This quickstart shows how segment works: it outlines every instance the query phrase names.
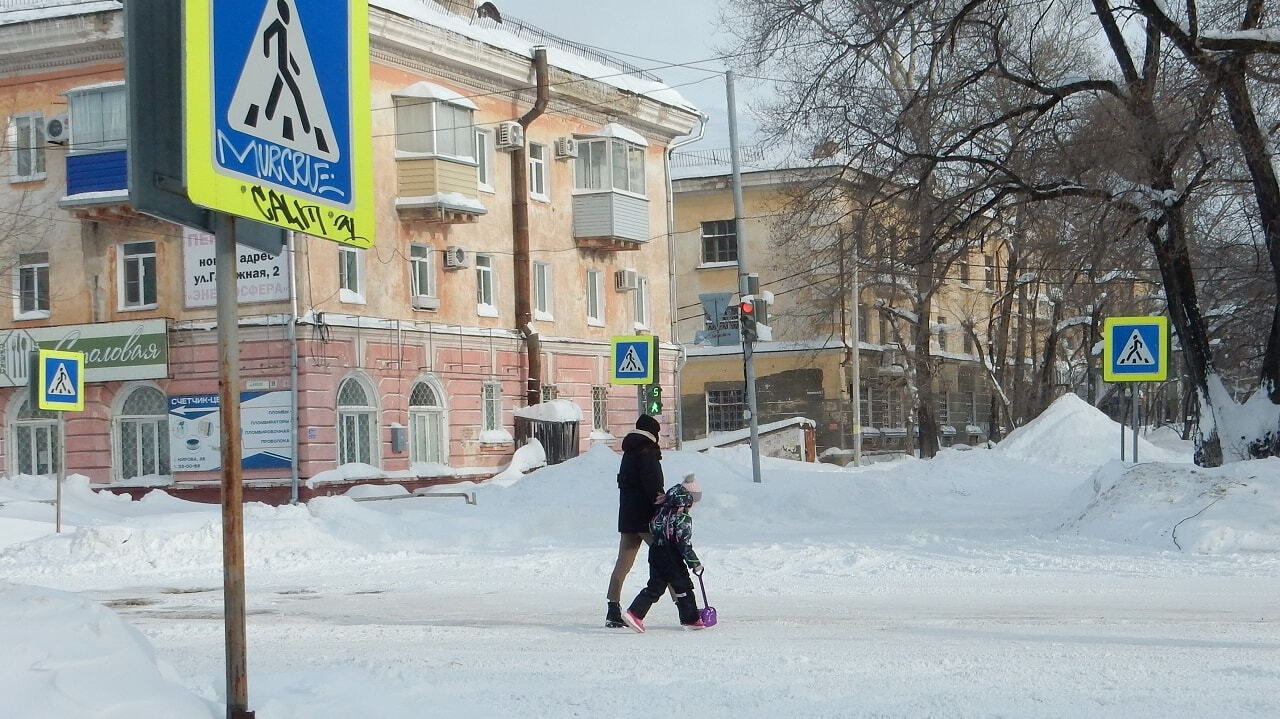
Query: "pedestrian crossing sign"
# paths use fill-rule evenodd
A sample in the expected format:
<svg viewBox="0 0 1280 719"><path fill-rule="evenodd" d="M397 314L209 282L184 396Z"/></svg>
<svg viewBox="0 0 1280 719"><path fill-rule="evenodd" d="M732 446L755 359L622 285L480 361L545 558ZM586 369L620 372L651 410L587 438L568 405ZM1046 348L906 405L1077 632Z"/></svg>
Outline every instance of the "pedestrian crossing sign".
<svg viewBox="0 0 1280 719"><path fill-rule="evenodd" d="M1103 369L1103 380L1109 382L1130 382L1163 381L1167 378L1169 337L1168 318L1161 316L1146 316L1142 317L1107 317L1104 322L1103 340L1105 361Z"/></svg>
<svg viewBox="0 0 1280 719"><path fill-rule="evenodd" d="M612 341L611 384L620 385L636 385L653 384L657 382L657 337L652 335L639 336L613 336Z"/></svg>
<svg viewBox="0 0 1280 719"><path fill-rule="evenodd" d="M84 411L84 352L75 352L40 349L38 353L36 380L38 408L43 410Z"/></svg>
<svg viewBox="0 0 1280 719"><path fill-rule="evenodd" d="M187 0L185 21L187 194L192 202L219 211L365 249L373 244L374 220L367 0Z"/></svg>

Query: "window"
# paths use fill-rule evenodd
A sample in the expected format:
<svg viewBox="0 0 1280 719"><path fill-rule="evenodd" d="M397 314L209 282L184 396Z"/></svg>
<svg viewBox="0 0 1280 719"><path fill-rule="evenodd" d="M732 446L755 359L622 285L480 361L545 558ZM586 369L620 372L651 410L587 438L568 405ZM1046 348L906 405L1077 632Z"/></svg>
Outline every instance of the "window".
<svg viewBox="0 0 1280 719"><path fill-rule="evenodd" d="M345 302L364 303L363 291L363 249L346 246L338 246L340 301Z"/></svg>
<svg viewBox="0 0 1280 719"><path fill-rule="evenodd" d="M418 382L412 388L409 400L409 442L410 463L430 463L447 464L448 458L444 432L445 428L444 409L436 390L426 382Z"/></svg>
<svg viewBox="0 0 1280 719"><path fill-rule="evenodd" d="M943 391L938 394L938 411L937 420L939 424L950 424L949 400L950 396L948 392Z"/></svg>
<svg viewBox="0 0 1280 719"><path fill-rule="evenodd" d="M125 87L121 85L84 90L72 90L67 92L69 108L69 120L72 130L74 151L99 151L125 149L127 141L126 106Z"/></svg>
<svg viewBox="0 0 1280 719"><path fill-rule="evenodd" d="M18 313L15 319L33 319L49 316L49 259L48 252L20 253L18 269Z"/></svg>
<svg viewBox="0 0 1280 719"><path fill-rule="evenodd" d="M864 384L860 386L859 403L859 414L861 427L874 427L872 410L873 406L873 389L871 385Z"/></svg>
<svg viewBox="0 0 1280 719"><path fill-rule="evenodd" d="M156 245L154 241L124 243L120 247L120 293L122 309L136 309L153 308L157 305Z"/></svg>
<svg viewBox="0 0 1280 719"><path fill-rule="evenodd" d="M959 280L961 284L968 285L970 281L970 267L968 262L962 261L958 263Z"/></svg>
<svg viewBox="0 0 1280 719"><path fill-rule="evenodd" d="M587 320L589 325L604 326L604 289L603 272L599 270L587 270Z"/></svg>
<svg viewBox="0 0 1280 719"><path fill-rule="evenodd" d="M974 345L973 338L969 331L965 330L962 335L963 339L964 352L967 354L974 354Z"/></svg>
<svg viewBox="0 0 1280 719"><path fill-rule="evenodd" d="M606 385L597 385L592 387L592 430L603 432L608 432L608 393L609 387Z"/></svg>
<svg viewBox="0 0 1280 719"><path fill-rule="evenodd" d="M989 255L984 255L984 288L988 290L995 290L995 272L994 259Z"/></svg>
<svg viewBox="0 0 1280 719"><path fill-rule="evenodd" d="M374 464L375 417L376 411L369 392L360 380L353 377L345 379L339 387L337 395L337 407L338 433L337 440L338 464L356 463Z"/></svg>
<svg viewBox="0 0 1280 719"><path fill-rule="evenodd" d="M542 402L549 402L559 398L559 390L557 385L551 384L540 384L540 394Z"/></svg>
<svg viewBox="0 0 1280 719"><path fill-rule="evenodd" d="M708 432L737 430L745 426L744 412L745 408L744 389L728 389L726 390L707 390L706 397Z"/></svg>
<svg viewBox="0 0 1280 719"><path fill-rule="evenodd" d="M638 277L637 289L634 294L634 314L636 327L641 329L648 328L650 323L650 284L647 277Z"/></svg>
<svg viewBox="0 0 1280 719"><path fill-rule="evenodd" d="M495 192L493 181L494 137L492 131L486 130L477 130L475 138L475 157L477 164L478 185L480 190L491 192Z"/></svg>
<svg viewBox="0 0 1280 719"><path fill-rule="evenodd" d="M941 351L948 351L948 333L946 327L946 317L940 315L936 317L937 333L937 340L938 346Z"/></svg>
<svg viewBox="0 0 1280 719"><path fill-rule="evenodd" d="M718 220L701 223L702 253L702 263L736 262L737 255L736 220Z"/></svg>
<svg viewBox="0 0 1280 719"><path fill-rule="evenodd" d="M738 330L740 327L740 310L738 304L729 304L724 310L720 317L714 321L704 315L706 327L708 331L721 330Z"/></svg>
<svg viewBox="0 0 1280 719"><path fill-rule="evenodd" d="M41 179L45 176L45 146L44 115L37 113L11 116L9 146L13 148L13 161L11 181L17 182Z"/></svg>
<svg viewBox="0 0 1280 719"><path fill-rule="evenodd" d="M415 97L395 97L397 151L425 153L469 161L476 161L477 137L474 127L472 109L452 103Z"/></svg>
<svg viewBox="0 0 1280 719"><path fill-rule="evenodd" d="M878 312L878 321L879 341L882 345L894 343L889 322L885 312Z"/></svg>
<svg viewBox="0 0 1280 719"><path fill-rule="evenodd" d="M548 321L553 319L553 314L551 306L551 264L542 262L533 262L534 305L534 319Z"/></svg>
<svg viewBox="0 0 1280 719"><path fill-rule="evenodd" d="M117 431L117 453L120 469L120 477L125 480L155 475L166 476L170 474L170 464L168 434L168 410L165 395L158 389L147 386L137 386L127 394L116 417Z"/></svg>
<svg viewBox="0 0 1280 719"><path fill-rule="evenodd" d="M643 146L617 138L599 138L580 141L578 145L579 152L575 165L575 190L621 190L642 196L646 195Z"/></svg>
<svg viewBox="0 0 1280 719"><path fill-rule="evenodd" d="M530 142L528 148L528 177L530 196L537 200L549 201L547 170L547 145Z"/></svg>
<svg viewBox="0 0 1280 719"><path fill-rule="evenodd" d="M414 298L436 297L435 276L433 262L434 255L430 246L414 243L410 245L410 276L411 292Z"/></svg>
<svg viewBox="0 0 1280 719"><path fill-rule="evenodd" d="M53 475L57 473L60 460L60 446L58 442L57 412L37 409L29 400L24 398L13 423L12 446L15 450L15 464L13 468L15 473L37 476Z"/></svg>
<svg viewBox="0 0 1280 719"><path fill-rule="evenodd" d="M477 313L486 316L498 316L496 301L496 273L493 256L486 254L475 254L477 286Z"/></svg>
<svg viewBox="0 0 1280 719"><path fill-rule="evenodd" d="M859 304L857 309L858 315L858 341L869 342L869 310L865 305Z"/></svg>
<svg viewBox="0 0 1280 719"><path fill-rule="evenodd" d="M500 382L485 382L482 389L482 431L496 431L501 429L502 409L502 396Z"/></svg>

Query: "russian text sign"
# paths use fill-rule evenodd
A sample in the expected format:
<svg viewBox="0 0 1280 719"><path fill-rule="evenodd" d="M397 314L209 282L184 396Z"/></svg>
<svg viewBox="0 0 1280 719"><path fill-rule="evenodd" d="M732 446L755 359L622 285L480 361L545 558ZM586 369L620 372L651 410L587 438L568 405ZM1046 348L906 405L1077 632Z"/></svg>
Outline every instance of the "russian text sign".
<svg viewBox="0 0 1280 719"><path fill-rule="evenodd" d="M212 209L362 248L372 246L374 229L367 0L188 0L186 7L187 127L187 191L192 202Z"/></svg>

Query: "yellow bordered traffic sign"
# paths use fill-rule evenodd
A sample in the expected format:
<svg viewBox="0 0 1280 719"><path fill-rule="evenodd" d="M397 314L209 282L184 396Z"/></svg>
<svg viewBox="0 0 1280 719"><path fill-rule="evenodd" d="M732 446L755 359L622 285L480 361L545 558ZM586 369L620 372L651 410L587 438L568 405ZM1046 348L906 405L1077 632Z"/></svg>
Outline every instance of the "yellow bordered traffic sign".
<svg viewBox="0 0 1280 719"><path fill-rule="evenodd" d="M1168 318L1163 316L1141 316L1137 317L1109 317L1104 320L1103 335L1104 354L1103 379L1107 382L1132 382L1163 381L1167 379L1169 338Z"/></svg>
<svg viewBox="0 0 1280 719"><path fill-rule="evenodd" d="M83 352L76 352L40 349L38 353L36 376L34 380L37 384L37 404L41 410L84 411L84 371L85 357Z"/></svg>
<svg viewBox="0 0 1280 719"><path fill-rule="evenodd" d="M613 336L611 343L611 384L620 385L640 385L657 383L658 339L653 335L641 335L639 336Z"/></svg>
<svg viewBox="0 0 1280 719"><path fill-rule="evenodd" d="M186 157L187 193L192 202L211 209L362 248L373 244L375 209L373 191L367 0L187 0L185 20L186 76Z"/></svg>

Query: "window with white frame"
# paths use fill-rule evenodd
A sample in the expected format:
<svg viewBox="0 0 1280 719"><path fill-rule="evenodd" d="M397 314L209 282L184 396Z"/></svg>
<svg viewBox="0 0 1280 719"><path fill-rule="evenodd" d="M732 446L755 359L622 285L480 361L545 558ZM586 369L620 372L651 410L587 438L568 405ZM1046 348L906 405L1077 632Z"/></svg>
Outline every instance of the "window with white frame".
<svg viewBox="0 0 1280 719"><path fill-rule="evenodd" d="M495 259L493 255L476 253L475 257L477 288L477 313L483 316L498 316L496 290L496 274Z"/></svg>
<svg viewBox="0 0 1280 719"><path fill-rule="evenodd" d="M430 154L467 161L475 161L477 143L471 108L445 101L418 97L395 97L396 137L396 149L405 152Z"/></svg>
<svg viewBox="0 0 1280 719"><path fill-rule="evenodd" d="M22 403L11 427L10 446L14 454L13 471L17 474L43 476L56 474L59 468L60 450L56 411L40 410L22 395L18 395Z"/></svg>
<svg viewBox="0 0 1280 719"><path fill-rule="evenodd" d="M608 432L608 393L609 387L605 385L592 386L592 430L603 432Z"/></svg>
<svg viewBox="0 0 1280 719"><path fill-rule="evenodd" d="M412 388L409 400L409 451L411 463L430 463L447 464L448 456L445 434L444 407L436 390L427 382L418 382Z"/></svg>
<svg viewBox="0 0 1280 719"><path fill-rule="evenodd" d="M135 386L127 395L115 420L117 428L117 459L120 469L120 477L125 480L150 476L166 476L170 474L170 465L168 425L168 410L165 395L159 389L148 386Z"/></svg>
<svg viewBox="0 0 1280 719"><path fill-rule="evenodd" d="M578 156L575 162L575 190L602 191L618 190L646 196L643 146L618 138L579 139Z"/></svg>
<svg viewBox="0 0 1280 719"><path fill-rule="evenodd" d="M528 146L528 179L530 196L535 199L549 202L549 195L547 169L547 145L531 142Z"/></svg>
<svg viewBox="0 0 1280 719"><path fill-rule="evenodd" d="M745 426L744 411L746 409L744 388L707 390L706 399L707 432L738 430Z"/></svg>
<svg viewBox="0 0 1280 719"><path fill-rule="evenodd" d="M550 263L540 262L533 262L534 319L548 321L553 320L552 301L552 269Z"/></svg>
<svg viewBox="0 0 1280 719"><path fill-rule="evenodd" d="M983 255L984 267L984 289L991 290L995 290L995 274L996 270L995 266L994 259L991 255Z"/></svg>
<svg viewBox="0 0 1280 719"><path fill-rule="evenodd" d="M50 308L49 299L49 254L45 252L21 253L17 269L18 303L15 319L32 319L48 317Z"/></svg>
<svg viewBox="0 0 1280 719"><path fill-rule="evenodd" d="M340 301L345 302L361 303L365 302L363 290L364 249L341 245L338 248Z"/></svg>
<svg viewBox="0 0 1280 719"><path fill-rule="evenodd" d="M475 137L475 158L477 163L478 189L488 192L495 192L493 180L494 132L490 130L477 130Z"/></svg>
<svg viewBox="0 0 1280 719"><path fill-rule="evenodd" d="M859 422L862 427L874 427L873 418L873 386L864 383L860 385L859 402Z"/></svg>
<svg viewBox="0 0 1280 719"><path fill-rule="evenodd" d="M702 263L733 262L737 260L736 220L715 220L701 223Z"/></svg>
<svg viewBox="0 0 1280 719"><path fill-rule="evenodd" d="M650 323L650 284L647 277L638 277L637 288L634 294L634 310L635 324L637 328L648 328Z"/></svg>
<svg viewBox="0 0 1280 719"><path fill-rule="evenodd" d="M45 131L43 114L36 113L12 115L9 126L9 147L13 148L12 155L13 161L11 173L11 182L21 182L41 179L45 177Z"/></svg>
<svg viewBox="0 0 1280 719"><path fill-rule="evenodd" d="M937 419L939 424L950 424L950 394L946 391L940 391L938 394L938 414Z"/></svg>
<svg viewBox="0 0 1280 719"><path fill-rule="evenodd" d="M586 276L587 292L587 321L590 326L604 326L604 273L600 270L589 269Z"/></svg>
<svg viewBox="0 0 1280 719"><path fill-rule="evenodd" d="M947 320L945 316L939 315L936 317L937 337L937 343L940 351L948 351L948 343Z"/></svg>
<svg viewBox="0 0 1280 719"><path fill-rule="evenodd" d="M87 151L100 151L126 149L127 143L127 124L125 87L122 83L118 85L71 90L67 92L69 112L69 123L72 130L72 150L76 152Z"/></svg>
<svg viewBox="0 0 1280 719"><path fill-rule="evenodd" d="M431 246L413 242L410 246L410 270L411 292L415 300L422 298L436 298L436 290L434 260L434 254Z"/></svg>
<svg viewBox="0 0 1280 719"><path fill-rule="evenodd" d="M349 377L342 382L337 392L337 448L339 464L360 463L372 465L376 463L374 451L376 437L376 407L369 391L360 380L354 377Z"/></svg>
<svg viewBox="0 0 1280 719"><path fill-rule="evenodd" d="M482 389L482 431L496 431L502 429L502 397L501 384L497 382L484 382Z"/></svg>
<svg viewBox="0 0 1280 719"><path fill-rule="evenodd" d="M122 243L119 249L119 276L120 308L125 309L141 309L154 308L157 304L157 264L156 243L152 241Z"/></svg>

